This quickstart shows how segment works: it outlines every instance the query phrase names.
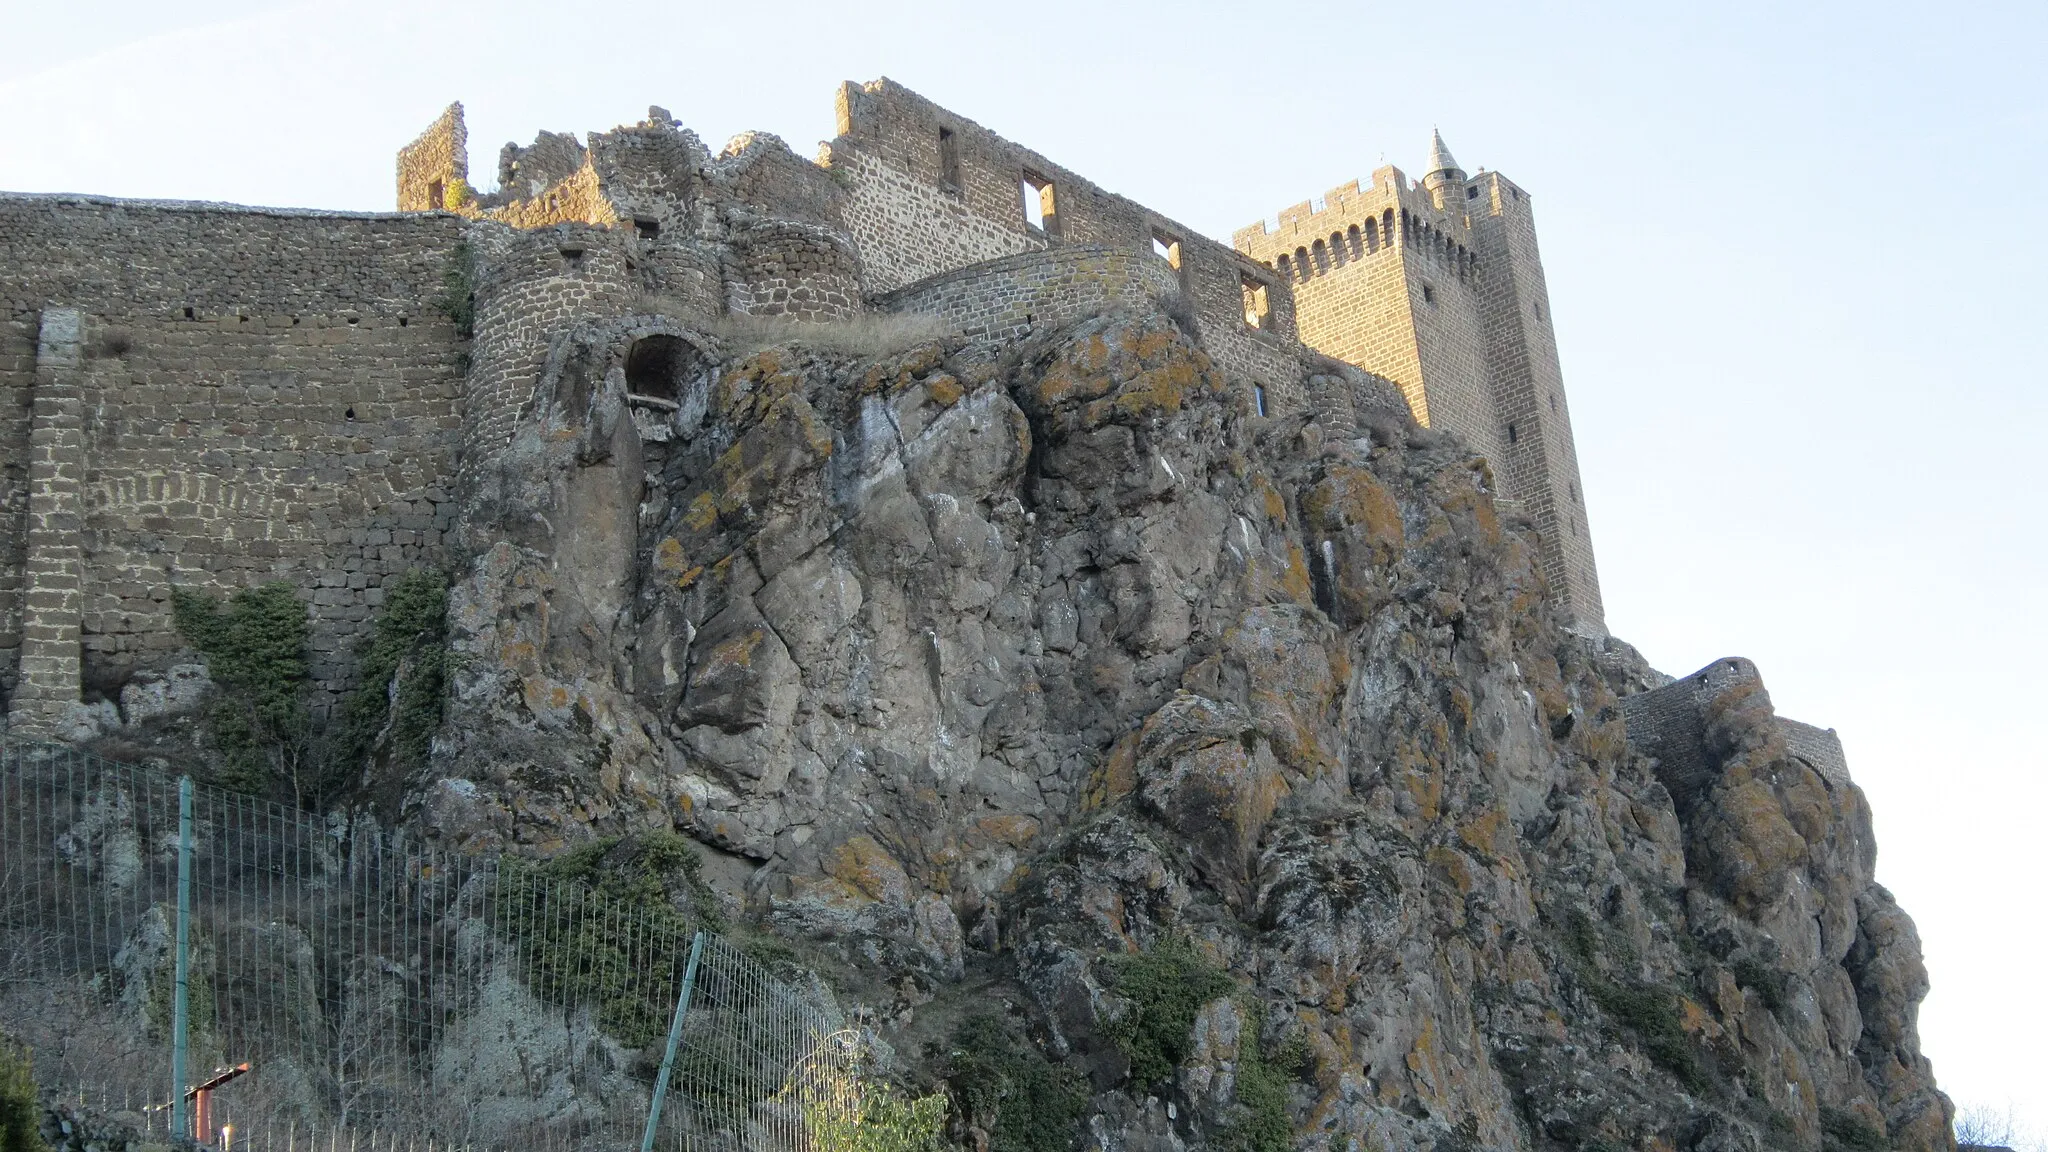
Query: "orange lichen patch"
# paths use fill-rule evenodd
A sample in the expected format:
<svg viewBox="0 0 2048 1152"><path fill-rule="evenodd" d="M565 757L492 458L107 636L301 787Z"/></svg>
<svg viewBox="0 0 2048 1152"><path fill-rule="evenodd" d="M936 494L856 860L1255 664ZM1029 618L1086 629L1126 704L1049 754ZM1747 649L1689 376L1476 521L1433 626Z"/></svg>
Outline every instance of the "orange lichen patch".
<svg viewBox="0 0 2048 1152"><path fill-rule="evenodd" d="M739 515L770 500L792 478L830 458L834 446L830 427L805 400L794 395L780 398L767 409L759 423L722 454L713 466L724 488L717 498L717 512L722 516Z"/></svg>
<svg viewBox="0 0 2048 1152"><path fill-rule="evenodd" d="M1505 837L1507 830L1506 812L1496 807L1459 827L1457 833L1461 842L1474 851L1488 857L1499 857L1505 854Z"/></svg>
<svg viewBox="0 0 2048 1152"><path fill-rule="evenodd" d="M1291 600L1307 606L1311 602L1310 574L1305 554L1297 543L1289 542L1285 566L1281 574L1282 587Z"/></svg>
<svg viewBox="0 0 2048 1152"><path fill-rule="evenodd" d="M1037 835L1041 826L1039 821L1032 817L1020 814L1000 814L981 818L976 826L990 838L1015 848L1025 849Z"/></svg>
<svg viewBox="0 0 2048 1152"><path fill-rule="evenodd" d="M714 409L731 422L742 425L763 417L773 405L789 396L801 396L804 380L800 367L784 364L785 349L770 348L762 350L722 375L714 387L711 399Z"/></svg>
<svg viewBox="0 0 2048 1152"><path fill-rule="evenodd" d="M1252 484L1262 502L1267 518L1276 522L1285 523L1287 519L1287 507L1285 499L1279 491L1263 473L1253 478Z"/></svg>
<svg viewBox="0 0 2048 1152"><path fill-rule="evenodd" d="M1404 529L1399 508L1391 493L1367 470L1347 465L1333 465L1322 480L1304 494L1302 501L1304 515L1311 525L1333 532L1352 527L1361 529L1376 551L1390 555L1400 550L1404 543Z"/></svg>
<svg viewBox="0 0 2048 1152"><path fill-rule="evenodd" d="M1717 1036L1722 1030L1704 1006L1689 997L1681 995L1677 997L1680 1028L1688 1033L1696 1036L1707 1037Z"/></svg>
<svg viewBox="0 0 2048 1152"><path fill-rule="evenodd" d="M716 525L718 517L718 500L712 493L705 491L693 498L682 520L684 526L694 532L704 532Z"/></svg>
<svg viewBox="0 0 2048 1152"><path fill-rule="evenodd" d="M1446 703L1451 719L1455 721L1457 730L1470 732L1474 721L1474 702L1469 692L1461 685L1451 684L1446 694Z"/></svg>
<svg viewBox="0 0 2048 1152"><path fill-rule="evenodd" d="M1127 415L1135 416L1150 412L1176 412L1182 408L1185 394L1199 382L1199 373L1195 364L1187 357L1174 357L1162 366L1142 371L1119 391L1115 401L1117 409Z"/></svg>
<svg viewBox="0 0 2048 1152"><path fill-rule="evenodd" d="M848 893L873 901L908 903L909 884L906 872L900 863L871 836L860 834L850 838L829 855L825 863L826 874L846 887Z"/></svg>
<svg viewBox="0 0 2048 1152"><path fill-rule="evenodd" d="M1161 327L1140 328L1132 327L1124 330L1121 341L1124 350L1136 356L1142 361L1151 361L1157 358L1174 343L1174 336L1171 330Z"/></svg>
<svg viewBox="0 0 2048 1152"><path fill-rule="evenodd" d="M1490 548L1499 548L1503 542L1503 534L1493 497L1469 484L1453 482L1433 485L1442 508L1454 521L1469 522L1477 539Z"/></svg>
<svg viewBox="0 0 2048 1152"><path fill-rule="evenodd" d="M713 647L704 657L693 674L693 679L714 680L719 674L728 670L743 670L751 666L756 653L766 636L765 628L755 627L730 637Z"/></svg>
<svg viewBox="0 0 2048 1152"><path fill-rule="evenodd" d="M531 663L537 657L538 651L536 645L526 639L506 643L501 649L501 661L507 668L514 668Z"/></svg>
<svg viewBox="0 0 2048 1152"><path fill-rule="evenodd" d="M568 687L542 676L535 675L522 678L521 685L523 699L529 710L537 713L545 711L558 711L568 707L574 698Z"/></svg>
<svg viewBox="0 0 2048 1152"><path fill-rule="evenodd" d="M1136 788L1136 756L1142 732L1132 732L1121 738L1093 775L1083 800L1086 809L1097 809L1106 807L1131 794Z"/></svg>
<svg viewBox="0 0 2048 1152"><path fill-rule="evenodd" d="M675 576L689 569L691 565L680 541L672 537L661 539L654 550L653 562L656 570L666 575Z"/></svg>
<svg viewBox="0 0 2048 1152"><path fill-rule="evenodd" d="M1475 887L1474 873L1470 863L1463 854L1447 847L1435 846L1426 851L1425 858L1430 865L1441 872L1461 896L1469 895Z"/></svg>
<svg viewBox="0 0 2048 1152"><path fill-rule="evenodd" d="M928 383L929 392L933 401L943 407L949 407L957 403L964 396L964 388L957 378L947 373L932 378Z"/></svg>

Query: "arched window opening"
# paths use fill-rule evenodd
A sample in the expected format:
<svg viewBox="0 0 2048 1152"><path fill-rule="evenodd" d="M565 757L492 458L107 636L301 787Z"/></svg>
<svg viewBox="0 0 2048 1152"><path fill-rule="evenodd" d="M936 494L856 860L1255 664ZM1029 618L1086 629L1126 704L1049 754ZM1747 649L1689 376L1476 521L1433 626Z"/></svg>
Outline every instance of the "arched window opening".
<svg viewBox="0 0 2048 1152"><path fill-rule="evenodd" d="M1291 281L1296 278L1292 259L1288 254L1283 254L1278 257L1278 271L1283 278Z"/></svg>
<svg viewBox="0 0 2048 1152"><path fill-rule="evenodd" d="M1359 226L1355 224L1349 227L1347 234L1349 250L1352 258L1357 259L1362 258L1366 251L1364 246L1363 235Z"/></svg>
<svg viewBox="0 0 2048 1152"><path fill-rule="evenodd" d="M1394 246L1396 237L1395 228L1395 216L1394 209L1389 208L1384 211L1382 219L1381 236L1382 246L1390 248Z"/></svg>
<svg viewBox="0 0 2048 1152"><path fill-rule="evenodd" d="M681 384L695 361L695 349L678 337L661 334L645 336L634 343L627 353L624 368L628 393L635 397L657 400L672 404L677 401Z"/></svg>
<svg viewBox="0 0 2048 1152"><path fill-rule="evenodd" d="M1343 234L1339 232L1333 232L1328 240L1334 265L1341 265L1349 261L1350 252Z"/></svg>
<svg viewBox="0 0 2048 1152"><path fill-rule="evenodd" d="M1380 246L1380 233L1376 218L1369 218L1364 224L1364 236L1367 247L1367 252L1376 252Z"/></svg>
<svg viewBox="0 0 2048 1152"><path fill-rule="evenodd" d="M1305 281L1312 275L1313 268L1308 250L1304 247L1297 247L1295 254L1296 267L1298 279Z"/></svg>
<svg viewBox="0 0 2048 1152"><path fill-rule="evenodd" d="M1326 273L1330 268L1330 256L1324 240L1319 239L1313 242L1313 259L1315 272L1319 274Z"/></svg>

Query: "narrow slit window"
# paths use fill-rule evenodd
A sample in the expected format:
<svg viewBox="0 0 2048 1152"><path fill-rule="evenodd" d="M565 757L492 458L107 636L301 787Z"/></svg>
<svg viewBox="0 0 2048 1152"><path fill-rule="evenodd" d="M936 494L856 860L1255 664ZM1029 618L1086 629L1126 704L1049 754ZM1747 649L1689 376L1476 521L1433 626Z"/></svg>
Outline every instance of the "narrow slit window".
<svg viewBox="0 0 2048 1152"><path fill-rule="evenodd" d="M1262 384L1254 384L1254 399L1255 411L1258 416L1263 417L1268 415L1266 390Z"/></svg>
<svg viewBox="0 0 2048 1152"><path fill-rule="evenodd" d="M1434 304L1436 300L1436 295L1435 290L1432 285L1424 284L1422 288L1424 302L1430 304Z"/></svg>
<svg viewBox="0 0 2048 1152"><path fill-rule="evenodd" d="M1507 431L1509 443L1513 444L1518 442L1518 429L1515 423L1509 423L1507 427Z"/></svg>
<svg viewBox="0 0 2048 1152"><path fill-rule="evenodd" d="M957 139L955 133L950 129L942 127L938 129L938 145L940 180L943 186L957 191L962 185Z"/></svg>

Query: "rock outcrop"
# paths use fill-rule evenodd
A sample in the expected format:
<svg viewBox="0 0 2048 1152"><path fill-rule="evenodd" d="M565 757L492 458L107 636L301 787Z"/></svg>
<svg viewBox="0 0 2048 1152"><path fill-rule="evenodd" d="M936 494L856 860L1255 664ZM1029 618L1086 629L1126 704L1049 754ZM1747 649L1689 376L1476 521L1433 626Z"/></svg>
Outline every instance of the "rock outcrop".
<svg viewBox="0 0 2048 1152"><path fill-rule="evenodd" d="M706 846L709 876L757 922L830 958L928 1076L946 1074L952 1025L974 1006L1008 1006L1009 1025L1086 1080L1093 1100L1071 1138L1105 1150L1262 1146L1247 1118L1281 1109L1294 1146L1324 1149L1954 1147L1913 1019L1927 982L1912 924L1875 882L1868 806L1853 782L1794 754L1752 667L1725 660L1662 698L1678 721L1631 741L1623 699L1670 687L1624 644L1563 629L1547 604L1533 531L1498 505L1492 471L1460 442L1388 413L1256 415L1248 396L1166 315L1098 316L991 352L939 340L862 356L790 343L756 349L651 318L633 332L581 331L558 344L505 452L480 466L465 512L471 561L452 598L457 684L430 774L411 782L409 816L449 845L549 851L599 831L673 826ZM1185 942L1239 990L1204 1004L1172 1076L1140 1083L1121 1035L1142 1005L1118 958ZM604 349L653 334L681 342L675 403L637 404Z"/></svg>

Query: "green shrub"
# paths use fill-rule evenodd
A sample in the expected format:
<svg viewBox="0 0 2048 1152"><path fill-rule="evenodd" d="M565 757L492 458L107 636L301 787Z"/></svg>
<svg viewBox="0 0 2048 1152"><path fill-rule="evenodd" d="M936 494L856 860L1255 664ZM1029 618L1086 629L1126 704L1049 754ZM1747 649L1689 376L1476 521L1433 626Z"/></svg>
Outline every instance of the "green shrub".
<svg viewBox="0 0 2048 1152"><path fill-rule="evenodd" d="M1087 1110L1089 1095L1086 1079L1076 1070L1052 1062L1027 1041L1012 1034L996 1016L979 1014L964 1021L954 1036L948 1082L966 1117L988 1126L991 1152L1063 1152L1075 1144L1078 1124Z"/></svg>
<svg viewBox="0 0 2048 1152"><path fill-rule="evenodd" d="M1232 1152L1287 1152L1295 1146L1294 1131L1288 1110L1287 1087L1298 1074L1307 1054L1305 1044L1297 1037L1267 1052L1260 1040L1263 1013L1255 1008L1247 1013L1247 1021L1236 1070L1236 1099L1244 1112L1223 1135L1222 1146Z"/></svg>
<svg viewBox="0 0 2048 1152"><path fill-rule="evenodd" d="M1604 1011L1638 1035L1650 1057L1694 1093L1703 1092L1710 1084L1690 1038L1683 1030L1676 992L1663 987L1633 982L1621 983L1608 978L1596 965L1602 935L1589 918L1579 913L1565 926L1565 941L1577 979Z"/></svg>
<svg viewBox="0 0 2048 1152"><path fill-rule="evenodd" d="M500 865L497 926L503 936L518 943L528 959L524 975L534 994L557 1004L595 1003L600 1026L630 1047L644 1046L666 1033L674 1007L666 982L646 977L666 965L679 975L686 956L673 946L699 928L715 931L724 928L713 897L701 878L701 857L687 840L671 832L656 832L632 839L602 837L543 862L508 856ZM681 885L692 912L678 910L670 887Z"/></svg>
<svg viewBox="0 0 2048 1152"><path fill-rule="evenodd" d="M386 587L385 600L359 653L357 685L343 705L342 717L345 728L340 743L342 763L357 768L374 752L378 737L388 731L388 761L402 773L425 766L433 737L442 722L450 659L446 623L448 585L444 573L416 568Z"/></svg>
<svg viewBox="0 0 2048 1152"><path fill-rule="evenodd" d="M432 303L433 307L451 321L459 338L466 341L473 338L475 322L475 293L476 257L474 249L466 240L456 244L443 271L442 290Z"/></svg>
<svg viewBox="0 0 2048 1152"><path fill-rule="evenodd" d="M1829 1149L1846 1149L1855 1152L1882 1152L1889 1147L1883 1133L1872 1127L1852 1113L1826 1106L1819 1108L1819 1122L1824 1138L1824 1145Z"/></svg>
<svg viewBox="0 0 2048 1152"><path fill-rule="evenodd" d="M947 1152L943 1132L948 1106L947 1097L940 1092L911 1100L882 1085L868 1085L862 1094L858 1116L843 1117L835 1107L815 1106L806 1111L805 1124L812 1147L833 1152Z"/></svg>
<svg viewBox="0 0 2048 1152"><path fill-rule="evenodd" d="M1733 963L1733 974L1739 986L1757 992L1768 1010L1774 1015L1782 1018L1788 997L1788 975L1754 959L1744 958Z"/></svg>
<svg viewBox="0 0 2048 1152"><path fill-rule="evenodd" d="M173 588L171 598L174 627L205 657L210 678L222 689L205 716L209 736L221 759L219 783L247 794L269 795L279 783L289 783L302 804L317 789L322 768L305 699L309 679L306 655L308 634L307 613L290 583L274 582L235 592L224 606L202 593Z"/></svg>
<svg viewBox="0 0 2048 1152"><path fill-rule="evenodd" d="M42 1108L29 1054L5 1034L0 1034L0 1152L48 1152L40 1134Z"/></svg>
<svg viewBox="0 0 2048 1152"><path fill-rule="evenodd" d="M1202 956L1186 938L1165 939L1149 951L1111 957L1116 992L1130 1003L1125 1013L1107 1031L1131 1064L1131 1080L1144 1087L1169 1079L1188 1053L1193 1022L1202 1005L1235 990L1236 984L1222 967Z"/></svg>

